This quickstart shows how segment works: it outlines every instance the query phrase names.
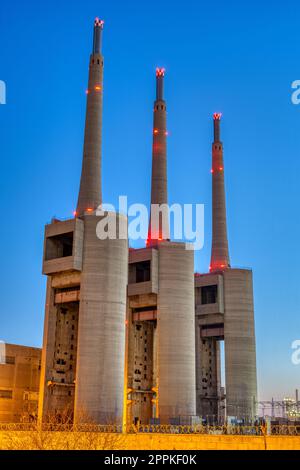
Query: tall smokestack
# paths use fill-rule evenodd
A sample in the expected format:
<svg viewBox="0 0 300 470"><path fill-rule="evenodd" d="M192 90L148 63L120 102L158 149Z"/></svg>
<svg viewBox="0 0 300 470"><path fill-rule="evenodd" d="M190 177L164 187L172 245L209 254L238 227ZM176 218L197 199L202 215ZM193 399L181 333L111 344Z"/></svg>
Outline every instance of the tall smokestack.
<svg viewBox="0 0 300 470"><path fill-rule="evenodd" d="M94 22L93 50L90 57L87 96L86 116L85 127L83 155L82 168L79 193L76 213L77 217L83 215L85 211L91 212L95 210L102 202L101 173L101 152L102 130L102 104L103 82L103 57L101 53L102 33L104 21L96 18Z"/></svg>
<svg viewBox="0 0 300 470"><path fill-rule="evenodd" d="M159 217L154 217L153 209L155 205L167 205L168 201L167 192L167 139L166 116L166 104L163 96L165 68L156 68L156 99L154 103L153 120L153 135L152 158L151 200L151 211L149 225L147 245L155 245L159 241L169 239L169 228L168 211L167 206L159 213ZM163 212L165 215L163 218Z"/></svg>
<svg viewBox="0 0 300 470"><path fill-rule="evenodd" d="M212 218L212 247L211 256L210 271L215 271L224 269L230 267L227 233L226 210L224 177L223 146L220 137L220 128L221 114L216 112L213 116L214 122L214 141L212 145Z"/></svg>

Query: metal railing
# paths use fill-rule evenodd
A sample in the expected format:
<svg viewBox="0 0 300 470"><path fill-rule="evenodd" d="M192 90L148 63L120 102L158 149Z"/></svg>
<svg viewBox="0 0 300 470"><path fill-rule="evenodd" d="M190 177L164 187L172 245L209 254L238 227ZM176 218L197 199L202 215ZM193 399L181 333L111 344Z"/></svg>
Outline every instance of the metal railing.
<svg viewBox="0 0 300 470"><path fill-rule="evenodd" d="M223 435L244 435L261 436L265 435L284 436L300 436L300 425L292 425L251 426L231 425L139 425L129 425L126 432L130 434L139 433L174 434L180 434ZM35 423L0 423L0 432L78 432L82 433L86 432L101 433L122 433L122 425L105 425L83 424L78 425L68 424L45 424L39 425Z"/></svg>

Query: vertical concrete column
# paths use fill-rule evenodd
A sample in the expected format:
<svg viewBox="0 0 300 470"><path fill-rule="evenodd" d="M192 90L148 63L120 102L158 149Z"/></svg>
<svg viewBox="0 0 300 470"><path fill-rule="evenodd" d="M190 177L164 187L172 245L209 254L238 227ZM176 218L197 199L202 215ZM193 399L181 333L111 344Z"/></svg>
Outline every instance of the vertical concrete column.
<svg viewBox="0 0 300 470"><path fill-rule="evenodd" d="M255 344L254 312L253 301L252 272L249 270L235 269L228 269L223 272L224 282L225 312L224 319L225 355L226 381L226 400L227 416L248 417L251 421L256 413L254 403L257 399L256 349Z"/></svg>
<svg viewBox="0 0 300 470"><path fill-rule="evenodd" d="M44 326L43 342L41 362L40 389L39 395L38 416L39 421L41 422L46 419L51 412L49 400L49 390L46 383L52 378L49 374L53 367L53 362L55 343L56 319L56 307L54 301L54 290L51 285L51 276L48 276L47 281L47 285L45 309Z"/></svg>
<svg viewBox="0 0 300 470"><path fill-rule="evenodd" d="M194 251L186 249L186 244L182 243L161 242L158 246L159 256L159 281L158 304L158 387L159 416L162 423L168 423L171 418L179 417L183 423L196 414L195 354L195 325L194 302Z"/></svg>
<svg viewBox="0 0 300 470"><path fill-rule="evenodd" d="M227 233L226 211L225 194L224 173L223 150L223 146L220 140L220 126L221 114L217 113L214 116L214 141L212 145L212 218L212 247L211 256L210 271L221 270L230 266Z"/></svg>
<svg viewBox="0 0 300 470"><path fill-rule="evenodd" d="M126 233L127 229L127 221L126 217L116 214L117 238L100 240L96 234L98 224L103 218L93 215L84 216L85 232L83 254L83 267L81 277L77 364L75 398L75 422L91 422L101 424L122 424L124 385L125 341L126 295L128 272L128 244L127 239L120 239L118 228L120 223L126 226L121 232Z"/></svg>
<svg viewBox="0 0 300 470"><path fill-rule="evenodd" d="M103 57L101 53L101 35L103 27L103 21L96 18L94 25L94 30L93 51L90 57L89 70L89 76L87 94L87 101L83 155L82 168L79 193L76 213L79 217L87 210L95 210L102 202L101 177L101 153L102 131L102 107L103 85Z"/></svg>

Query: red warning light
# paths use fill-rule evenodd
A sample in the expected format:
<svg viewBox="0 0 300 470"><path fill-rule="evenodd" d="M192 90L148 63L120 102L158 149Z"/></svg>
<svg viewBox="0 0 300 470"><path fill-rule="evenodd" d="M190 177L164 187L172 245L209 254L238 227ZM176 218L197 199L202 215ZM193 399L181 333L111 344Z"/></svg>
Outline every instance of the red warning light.
<svg viewBox="0 0 300 470"><path fill-rule="evenodd" d="M94 22L94 26L97 26L103 28L104 22L104 20L101 20L97 17L96 17Z"/></svg>
<svg viewBox="0 0 300 470"><path fill-rule="evenodd" d="M91 208L87 208L86 211L89 212L93 212L93 209Z"/></svg>
<svg viewBox="0 0 300 470"><path fill-rule="evenodd" d="M223 171L223 167L219 167L219 171Z"/></svg>
<svg viewBox="0 0 300 470"><path fill-rule="evenodd" d="M153 132L154 134L158 134L159 132L159 130L158 129L154 129Z"/></svg>
<svg viewBox="0 0 300 470"><path fill-rule="evenodd" d="M96 92L97 91L101 91L101 86L97 85L95 87Z"/></svg>
<svg viewBox="0 0 300 470"><path fill-rule="evenodd" d="M164 77L165 72L165 68L156 68L156 76L159 77Z"/></svg>
<svg viewBox="0 0 300 470"><path fill-rule="evenodd" d="M90 92L90 90L88 89L84 92L88 95Z"/></svg>
<svg viewBox="0 0 300 470"><path fill-rule="evenodd" d="M214 113L213 116L214 120L221 120L222 114L223 113Z"/></svg>

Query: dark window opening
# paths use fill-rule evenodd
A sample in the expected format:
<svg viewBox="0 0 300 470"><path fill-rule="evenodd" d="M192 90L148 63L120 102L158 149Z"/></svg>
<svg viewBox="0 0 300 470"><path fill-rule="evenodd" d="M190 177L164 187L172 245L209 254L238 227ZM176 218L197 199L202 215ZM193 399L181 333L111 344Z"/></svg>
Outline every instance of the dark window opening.
<svg viewBox="0 0 300 470"><path fill-rule="evenodd" d="M205 286L201 288L201 303L202 305L209 304L213 304L217 302L217 285L213 285L211 286Z"/></svg>
<svg viewBox="0 0 300 470"><path fill-rule="evenodd" d="M8 399L12 399L12 390L0 390L0 398Z"/></svg>
<svg viewBox="0 0 300 470"><path fill-rule="evenodd" d="M130 275L129 273L131 283L137 283L150 281L150 260L149 260L137 263L132 263L130 266Z"/></svg>
<svg viewBox="0 0 300 470"><path fill-rule="evenodd" d="M15 363L15 357L13 356L5 356L4 361L3 361L3 357L1 362L4 362L5 364L9 364L14 365Z"/></svg>
<svg viewBox="0 0 300 470"><path fill-rule="evenodd" d="M46 238L46 250L45 259L46 261L63 257L72 256L73 240L73 232L68 232L70 233L66 233Z"/></svg>

